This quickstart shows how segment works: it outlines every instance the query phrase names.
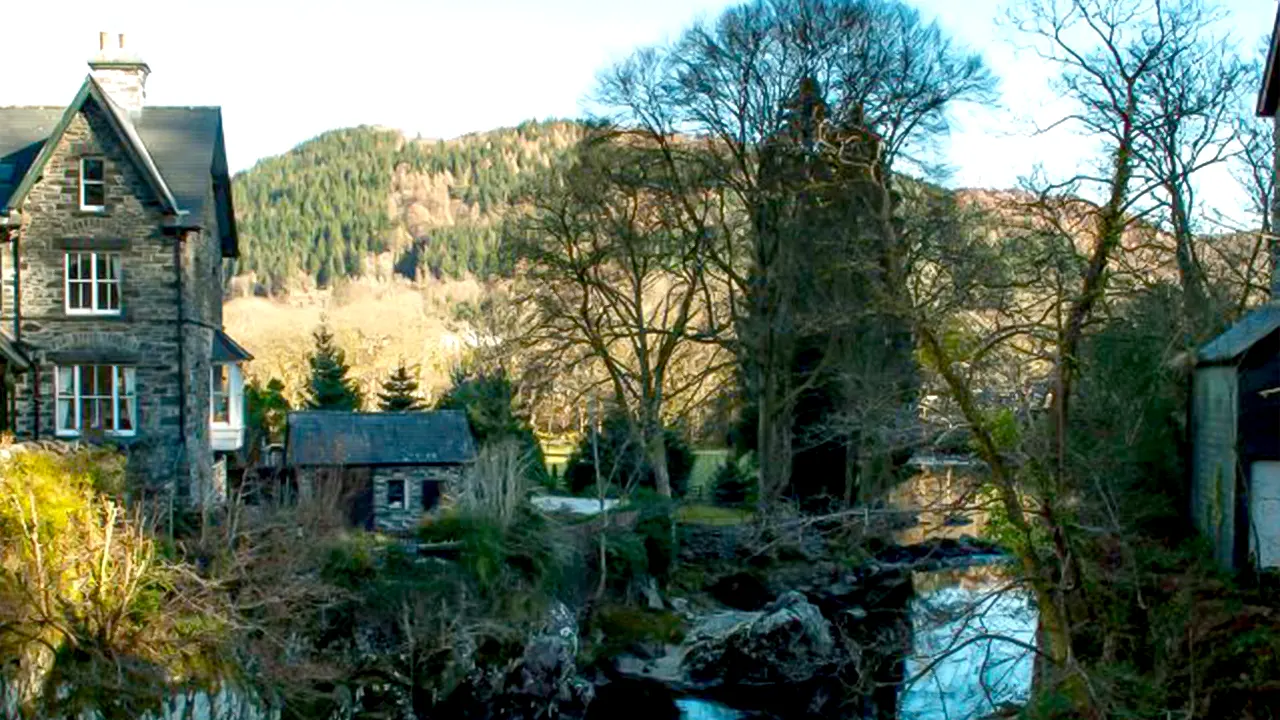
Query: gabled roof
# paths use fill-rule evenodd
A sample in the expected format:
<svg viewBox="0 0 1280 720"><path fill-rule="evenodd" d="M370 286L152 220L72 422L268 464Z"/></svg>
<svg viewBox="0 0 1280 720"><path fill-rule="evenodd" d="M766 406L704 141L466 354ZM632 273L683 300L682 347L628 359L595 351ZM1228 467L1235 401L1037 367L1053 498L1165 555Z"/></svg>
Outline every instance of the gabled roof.
<svg viewBox="0 0 1280 720"><path fill-rule="evenodd" d="M1206 344L1202 346L1197 354L1197 364L1202 365L1230 363L1273 332L1280 328L1280 303L1272 302L1255 309L1243 317L1228 329Z"/></svg>
<svg viewBox="0 0 1280 720"><path fill-rule="evenodd" d="M216 364L222 364L246 362L253 359L252 355L223 331L216 330L213 338L211 352L211 361Z"/></svg>
<svg viewBox="0 0 1280 720"><path fill-rule="evenodd" d="M1271 117L1276 115L1278 105L1280 105L1280 8L1278 8L1266 62L1263 70L1264 74L1262 87L1260 91L1257 106L1257 115Z"/></svg>
<svg viewBox="0 0 1280 720"><path fill-rule="evenodd" d="M176 209L185 212L185 223L198 224L205 216L207 198L213 195L224 257L238 257L238 237L232 204L230 179L225 154L221 110L216 107L180 107L146 106L139 113L127 113L113 102L91 76L68 107L0 107L0 214L17 208L38 177L66 127L87 98L93 97L102 107L145 174L158 179Z"/></svg>
<svg viewBox="0 0 1280 720"><path fill-rule="evenodd" d="M90 76L86 80L71 103L67 106L38 153L0 210L7 211L20 205L41 175L62 136L73 119L83 108L86 102L91 99L102 108L110 124L124 142L125 147L156 194L166 212L175 214L179 213L178 204L127 113L113 102L97 82Z"/></svg>
<svg viewBox="0 0 1280 720"><path fill-rule="evenodd" d="M289 413L285 460L292 466L369 466L462 464L474 459L475 449L465 412L452 410L430 412L364 413L329 411L305 411Z"/></svg>

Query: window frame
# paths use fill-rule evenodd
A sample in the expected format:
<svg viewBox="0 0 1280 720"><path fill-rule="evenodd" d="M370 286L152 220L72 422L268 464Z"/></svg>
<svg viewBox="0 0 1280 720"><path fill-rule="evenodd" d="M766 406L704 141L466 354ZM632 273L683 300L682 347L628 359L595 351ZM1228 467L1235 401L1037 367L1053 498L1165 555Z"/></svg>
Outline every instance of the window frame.
<svg viewBox="0 0 1280 720"><path fill-rule="evenodd" d="M67 250L64 254L64 310L67 315L96 316L121 316L123 307L122 258L120 252L112 251L82 250ZM77 286L88 285L89 291L90 308L72 307L72 292L73 284ZM89 258L90 278L79 278L71 278L72 257L77 259L76 267L79 268L79 260L86 254ZM115 290L116 307L104 309L100 307L100 288L114 284ZM99 278L99 258L104 259L109 269L113 271L113 278Z"/></svg>
<svg viewBox="0 0 1280 720"><path fill-rule="evenodd" d="M407 510L409 505L407 480L400 478L391 478L387 480L387 497L386 501L387 509L392 510ZM392 488L398 486L400 493L400 499L398 503L392 501Z"/></svg>
<svg viewBox="0 0 1280 720"><path fill-rule="evenodd" d="M213 425L220 427L232 427L232 368L229 364L215 363L210 365L210 420ZM218 418L219 398L223 399L226 412L226 419ZM219 381L223 381L220 388Z"/></svg>
<svg viewBox="0 0 1280 720"><path fill-rule="evenodd" d="M82 413L86 400L101 401L110 398L111 406L112 428L100 429L103 434L113 437L133 437L137 435L138 402L137 398L136 367L131 365L113 364L71 364L55 366L54 421L55 435L59 437L79 437L84 434ZM82 393L84 369L95 370L102 367L110 367L111 391L109 396L104 394L86 395ZM121 400L127 401L129 428L121 429ZM68 416L69 426L63 424L62 402L70 400L71 404ZM64 387L63 369L71 369L71 388ZM128 392L121 393L122 382Z"/></svg>
<svg viewBox="0 0 1280 720"><path fill-rule="evenodd" d="M106 212L106 197L105 158L100 155L89 155L80 157L79 168L79 185L78 189L79 209L86 212ZM91 186L101 187L102 193L102 205L93 205L86 203L86 187ZM101 167L101 177L97 179L91 179L87 178L86 165L91 162L99 162Z"/></svg>

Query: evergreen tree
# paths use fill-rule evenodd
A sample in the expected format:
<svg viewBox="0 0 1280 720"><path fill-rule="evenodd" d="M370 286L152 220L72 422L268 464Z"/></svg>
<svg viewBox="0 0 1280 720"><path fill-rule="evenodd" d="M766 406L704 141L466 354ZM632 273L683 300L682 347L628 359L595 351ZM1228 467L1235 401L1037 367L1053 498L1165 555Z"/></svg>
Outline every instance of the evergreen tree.
<svg viewBox="0 0 1280 720"><path fill-rule="evenodd" d="M309 360L311 375L307 389L306 405L309 409L351 411L361 409L363 399L353 380L347 376L350 369L345 360L345 353L334 344L332 333L324 325L314 332L315 350Z"/></svg>
<svg viewBox="0 0 1280 720"><path fill-rule="evenodd" d="M244 390L244 401L248 416L248 427L262 441L277 443L284 442L284 426L292 407L284 396L284 383L278 378L270 378L265 387L255 378ZM256 442L249 445L255 446Z"/></svg>
<svg viewBox="0 0 1280 720"><path fill-rule="evenodd" d="M424 404L417 395L419 384L402 361L397 368L382 385L382 391L379 395L379 408L384 412L398 412L419 411L424 409Z"/></svg>

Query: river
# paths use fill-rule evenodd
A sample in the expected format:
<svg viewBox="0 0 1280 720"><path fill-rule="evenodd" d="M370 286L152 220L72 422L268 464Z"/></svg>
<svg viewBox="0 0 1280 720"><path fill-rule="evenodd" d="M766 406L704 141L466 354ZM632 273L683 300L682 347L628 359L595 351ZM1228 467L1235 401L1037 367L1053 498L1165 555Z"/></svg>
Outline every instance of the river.
<svg viewBox="0 0 1280 720"><path fill-rule="evenodd" d="M1018 643L1034 646L1038 614L1026 593L1010 584L1005 564L990 557L968 566L913 573L916 594L909 607L913 631L912 651L905 662L905 682L899 691L899 720L976 720L990 715L1004 704L1021 704L1029 697L1033 667L1032 652ZM746 717L745 713L708 701L686 698L678 702L683 720L733 720Z"/></svg>

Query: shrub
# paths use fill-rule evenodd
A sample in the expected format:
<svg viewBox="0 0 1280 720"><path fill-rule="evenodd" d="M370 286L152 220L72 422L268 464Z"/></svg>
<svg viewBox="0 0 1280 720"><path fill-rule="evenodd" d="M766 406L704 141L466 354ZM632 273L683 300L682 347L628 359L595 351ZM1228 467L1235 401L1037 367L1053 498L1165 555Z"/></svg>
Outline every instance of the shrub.
<svg viewBox="0 0 1280 720"><path fill-rule="evenodd" d="M711 486L712 490L712 498L715 504L728 507L739 506L749 503L753 500L755 485L754 479L748 476L734 460L730 459L720 466L713 477Z"/></svg>
<svg viewBox="0 0 1280 720"><path fill-rule="evenodd" d="M527 486L529 458L516 440L508 437L482 447L473 465L467 470L459 487L454 494L454 503L460 513L487 517L504 527L512 521L522 505L526 502L528 493Z"/></svg>
<svg viewBox="0 0 1280 720"><path fill-rule="evenodd" d="M598 435L600 472L614 493L620 488L635 487L652 489L656 487L655 475L645 455L644 449L636 442L627 415L613 411L604 420ZM683 433L675 428L665 428L664 435L668 470L673 496L680 497L685 495L695 456ZM575 494L595 494L596 470L593 460L593 431L584 436L568 460L565 470L565 480L569 491Z"/></svg>

